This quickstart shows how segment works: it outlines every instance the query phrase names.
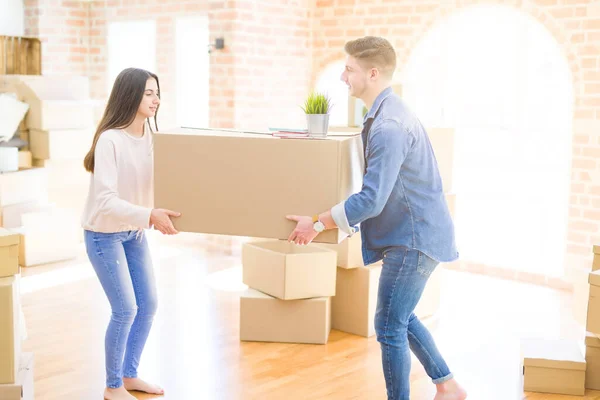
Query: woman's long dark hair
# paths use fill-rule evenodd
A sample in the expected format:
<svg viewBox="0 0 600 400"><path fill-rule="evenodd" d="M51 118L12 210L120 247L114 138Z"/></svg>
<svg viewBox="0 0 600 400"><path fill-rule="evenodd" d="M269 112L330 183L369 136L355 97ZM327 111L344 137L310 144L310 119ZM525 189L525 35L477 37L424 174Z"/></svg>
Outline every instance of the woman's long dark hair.
<svg viewBox="0 0 600 400"><path fill-rule="evenodd" d="M157 75L146 70L134 68L127 68L118 75L114 83L104 114L96 130L91 148L85 157L84 164L86 171L94 173L95 156L94 156L96 145L101 134L106 131L112 129L122 129L132 124L136 116L145 91L147 80L151 78L155 79L157 84L159 97L160 95L160 87ZM158 131L156 117L158 112L158 107L154 117L155 127ZM152 132L149 121L147 122L151 132Z"/></svg>

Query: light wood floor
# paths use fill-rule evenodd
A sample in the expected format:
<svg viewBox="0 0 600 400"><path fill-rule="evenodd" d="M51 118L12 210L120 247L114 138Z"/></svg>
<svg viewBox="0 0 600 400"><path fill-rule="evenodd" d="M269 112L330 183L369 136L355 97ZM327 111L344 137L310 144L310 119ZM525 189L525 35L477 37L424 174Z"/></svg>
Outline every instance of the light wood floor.
<svg viewBox="0 0 600 400"><path fill-rule="evenodd" d="M140 376L161 384L166 390L165 400L220 399L386 399L381 369L379 345L374 337L369 339L332 331L327 345L310 345L239 342L239 291L243 289L239 256L208 251L192 236L170 238L152 237L152 242L159 289L159 311L142 359ZM565 292L448 270L442 293L443 304L437 318L428 322L441 350L458 379L469 390L471 400L509 400L600 399L600 392L590 392L584 397L523 393L519 365L519 340L523 337L561 337L582 339L571 318L569 297ZM103 339L110 312L108 303L83 253L81 258L72 262L23 270L22 299L29 335L23 350L35 353L35 391L37 400L101 400L104 383ZM433 399L435 389L415 359L411 376L413 399ZM139 394L139 399L157 398Z"/></svg>

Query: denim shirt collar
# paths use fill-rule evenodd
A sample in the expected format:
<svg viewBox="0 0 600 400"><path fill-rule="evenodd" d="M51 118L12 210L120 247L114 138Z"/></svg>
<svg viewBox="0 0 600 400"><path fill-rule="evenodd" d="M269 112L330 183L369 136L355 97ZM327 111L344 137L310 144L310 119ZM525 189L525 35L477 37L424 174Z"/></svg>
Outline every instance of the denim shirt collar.
<svg viewBox="0 0 600 400"><path fill-rule="evenodd" d="M377 97L374 102L372 107L371 108L364 117L363 119L363 123L367 121L369 118L373 118L384 100L393 93L392 87L388 87L382 91Z"/></svg>

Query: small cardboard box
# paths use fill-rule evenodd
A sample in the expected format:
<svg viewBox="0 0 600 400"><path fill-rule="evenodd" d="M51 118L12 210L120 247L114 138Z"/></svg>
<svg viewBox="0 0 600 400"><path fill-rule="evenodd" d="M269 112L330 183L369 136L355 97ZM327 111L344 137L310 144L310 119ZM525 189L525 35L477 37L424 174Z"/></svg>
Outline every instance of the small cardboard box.
<svg viewBox="0 0 600 400"><path fill-rule="evenodd" d="M18 375L15 383L11 384L0 384L0 399L5 400L34 400L34 374L33 370L34 366L34 357L33 353L22 353L20 359Z"/></svg>
<svg viewBox="0 0 600 400"><path fill-rule="evenodd" d="M0 227L0 278L13 276L19 274L19 258L18 260L19 253L20 235Z"/></svg>
<svg viewBox="0 0 600 400"><path fill-rule="evenodd" d="M5 173L0 173L0 207L32 201L38 201L47 199L47 177L45 168L31 168L29 169L22 169L18 171Z"/></svg>
<svg viewBox="0 0 600 400"><path fill-rule="evenodd" d="M21 352L20 317L19 275L0 278L0 356L0 384L13 384L17 380Z"/></svg>
<svg viewBox="0 0 600 400"><path fill-rule="evenodd" d="M337 267L348 269L362 267L364 266L362 251L362 241L360 231L349 237L348 237L338 244L329 244L321 243L319 246L335 251L337 254Z"/></svg>
<svg viewBox="0 0 600 400"><path fill-rule="evenodd" d="M182 216L174 219L175 228L179 231L287 240L297 224L286 219L287 215L311 216L330 209L361 189L364 165L361 136L332 136L325 139L278 138L268 134L179 128L160 132L154 135L154 189L156 206L181 212ZM340 243L347 235L337 229L325 230L314 239L314 243Z"/></svg>
<svg viewBox="0 0 600 400"><path fill-rule="evenodd" d="M522 347L524 382L524 391L572 395L583 395L585 391L586 362L576 341L562 340L532 339L522 340Z"/></svg>
<svg viewBox="0 0 600 400"><path fill-rule="evenodd" d="M600 334L600 271L595 271L590 273L589 274L588 278L589 288L589 296L587 312L587 316L586 331L596 334Z"/></svg>
<svg viewBox="0 0 600 400"><path fill-rule="evenodd" d="M377 302L377 296L382 264L378 263L369 266L350 269L338 268L337 273L336 296L332 298L332 328L344 332L366 337L375 336L374 320Z"/></svg>
<svg viewBox="0 0 600 400"><path fill-rule="evenodd" d="M266 294L280 299L287 300L334 296L336 287L336 252L312 245L302 246L280 240L269 240L244 243L242 250L243 283Z"/></svg>
<svg viewBox="0 0 600 400"><path fill-rule="evenodd" d="M600 390L600 338L591 333L587 332L585 341L586 347L586 371L585 386L587 389Z"/></svg>
<svg viewBox="0 0 600 400"><path fill-rule="evenodd" d="M326 344L331 330L331 302L330 297L323 297L300 300L280 300L253 289L249 289L240 296L240 341L251 341L293 343Z"/></svg>

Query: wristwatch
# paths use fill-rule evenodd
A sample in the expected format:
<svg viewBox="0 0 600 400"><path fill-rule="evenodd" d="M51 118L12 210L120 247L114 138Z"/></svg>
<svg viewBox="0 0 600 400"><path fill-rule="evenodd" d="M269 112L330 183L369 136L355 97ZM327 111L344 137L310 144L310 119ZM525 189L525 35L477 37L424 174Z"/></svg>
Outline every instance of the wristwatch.
<svg viewBox="0 0 600 400"><path fill-rule="evenodd" d="M319 216L318 215L314 215L313 218L313 228L316 232L320 233L324 231L325 229L325 225L319 220Z"/></svg>

